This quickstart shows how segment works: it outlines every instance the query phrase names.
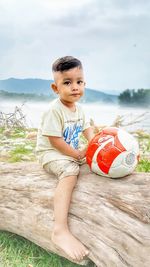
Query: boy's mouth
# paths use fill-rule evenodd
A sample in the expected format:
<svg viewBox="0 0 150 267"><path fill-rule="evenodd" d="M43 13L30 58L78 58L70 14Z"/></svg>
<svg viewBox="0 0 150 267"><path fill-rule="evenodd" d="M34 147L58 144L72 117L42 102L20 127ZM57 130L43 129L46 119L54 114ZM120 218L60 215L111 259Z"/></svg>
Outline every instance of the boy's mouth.
<svg viewBox="0 0 150 267"><path fill-rule="evenodd" d="M80 94L78 93L74 94L71 94L71 96L80 96Z"/></svg>

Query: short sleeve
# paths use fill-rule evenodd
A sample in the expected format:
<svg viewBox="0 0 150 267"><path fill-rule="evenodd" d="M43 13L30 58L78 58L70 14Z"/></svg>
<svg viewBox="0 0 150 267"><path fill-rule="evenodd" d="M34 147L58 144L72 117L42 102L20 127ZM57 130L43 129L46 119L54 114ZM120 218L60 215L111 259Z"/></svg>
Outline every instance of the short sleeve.
<svg viewBox="0 0 150 267"><path fill-rule="evenodd" d="M58 111L54 109L50 109L45 115L43 118L42 133L42 135L47 136L54 136L61 137L63 136L62 129L62 120L60 115Z"/></svg>

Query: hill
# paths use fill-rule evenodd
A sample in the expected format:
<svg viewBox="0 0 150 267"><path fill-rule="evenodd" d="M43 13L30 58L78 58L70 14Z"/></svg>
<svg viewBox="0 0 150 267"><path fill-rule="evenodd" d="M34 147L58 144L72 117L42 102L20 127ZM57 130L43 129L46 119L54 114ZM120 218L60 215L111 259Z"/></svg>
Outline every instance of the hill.
<svg viewBox="0 0 150 267"><path fill-rule="evenodd" d="M1 93L0 94L1 98L6 98L15 97L15 94L17 98L27 98L26 94L27 95L30 96L31 99L34 98L34 100L44 100L47 98L44 96L48 96L48 100L50 98L55 98L55 94L53 92L50 88L51 84L53 81L51 80L37 79L32 78L28 79L19 79L11 78L4 80L0 80L0 89ZM84 102L117 102L118 97L115 95L109 94L88 88L86 88L84 98L81 100ZM45 97L41 98L41 95Z"/></svg>

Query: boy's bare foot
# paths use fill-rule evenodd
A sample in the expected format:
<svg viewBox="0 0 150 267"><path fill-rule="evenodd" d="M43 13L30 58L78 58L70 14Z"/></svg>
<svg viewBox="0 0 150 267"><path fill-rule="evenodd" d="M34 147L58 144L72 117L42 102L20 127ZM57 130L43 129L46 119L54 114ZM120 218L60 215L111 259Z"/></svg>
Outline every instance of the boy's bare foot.
<svg viewBox="0 0 150 267"><path fill-rule="evenodd" d="M67 230L66 229L64 230L55 231L55 229L52 234L52 241L70 257L74 260L79 261L81 261L84 257L88 255L89 253L88 249L77 239L72 235L68 229Z"/></svg>

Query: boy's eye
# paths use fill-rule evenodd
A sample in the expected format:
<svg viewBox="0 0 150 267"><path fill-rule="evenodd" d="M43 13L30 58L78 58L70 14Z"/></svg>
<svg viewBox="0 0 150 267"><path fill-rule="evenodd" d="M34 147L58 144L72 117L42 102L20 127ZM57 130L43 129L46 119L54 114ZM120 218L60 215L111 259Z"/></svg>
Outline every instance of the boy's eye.
<svg viewBox="0 0 150 267"><path fill-rule="evenodd" d="M76 83L81 84L83 84L83 82L84 81L80 80Z"/></svg>
<svg viewBox="0 0 150 267"><path fill-rule="evenodd" d="M72 83L69 81L65 81L64 84L66 85L70 85Z"/></svg>

